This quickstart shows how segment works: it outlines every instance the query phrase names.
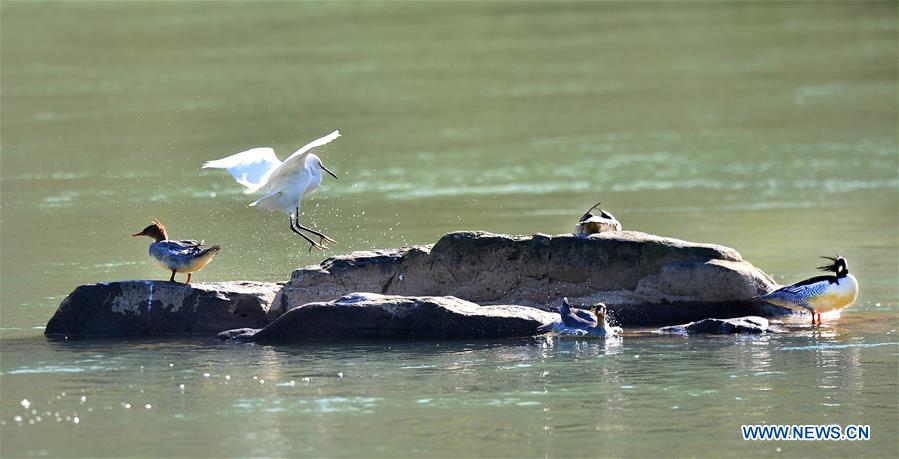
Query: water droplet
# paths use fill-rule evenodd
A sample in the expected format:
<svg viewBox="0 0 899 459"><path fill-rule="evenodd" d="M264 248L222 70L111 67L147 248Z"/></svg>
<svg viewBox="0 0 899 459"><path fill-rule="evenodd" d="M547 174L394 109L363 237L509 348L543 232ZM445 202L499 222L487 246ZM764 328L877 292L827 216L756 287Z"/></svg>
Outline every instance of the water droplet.
<svg viewBox="0 0 899 459"><path fill-rule="evenodd" d="M29 400L25 399L22 399L20 403L23 408L27 409L31 406L31 402Z"/></svg>
<svg viewBox="0 0 899 459"><path fill-rule="evenodd" d="M86 402L87 397L83 395L80 397L80 401L82 404Z"/></svg>
<svg viewBox="0 0 899 459"><path fill-rule="evenodd" d="M75 424L79 424L80 422L80 418L77 416L75 416L72 420L73 423Z"/></svg>
<svg viewBox="0 0 899 459"><path fill-rule="evenodd" d="M203 373L203 377L205 378L209 378L210 377L210 373Z"/></svg>
<svg viewBox="0 0 899 459"><path fill-rule="evenodd" d="M228 380L232 379L231 378L231 376L229 375L225 375L225 379Z"/></svg>
<svg viewBox="0 0 899 459"><path fill-rule="evenodd" d="M264 384L265 382L265 380L264 379L260 379L259 382L260 384Z"/></svg>
<svg viewBox="0 0 899 459"><path fill-rule="evenodd" d="M169 367L173 367L175 365L173 363L169 363Z"/></svg>
<svg viewBox="0 0 899 459"><path fill-rule="evenodd" d="M183 383L178 385L179 389L183 392L185 390L185 386Z"/></svg>
<svg viewBox="0 0 899 459"><path fill-rule="evenodd" d="M15 422L22 422L23 419L22 416L21 416L18 415L13 418Z"/></svg>
<svg viewBox="0 0 899 459"><path fill-rule="evenodd" d="M152 405L148 403L148 404L145 405L145 409L150 410L152 407Z"/></svg>
<svg viewBox="0 0 899 459"><path fill-rule="evenodd" d="M338 378L343 378L344 376L343 372L339 372L337 375Z"/></svg>
<svg viewBox="0 0 899 459"><path fill-rule="evenodd" d="M309 377L306 377L302 378L302 381L305 382L309 382L310 380L310 378Z"/></svg>
<svg viewBox="0 0 899 459"><path fill-rule="evenodd" d="M123 406L125 409L129 409L131 408L131 404L126 402L126 403L123 404Z"/></svg>

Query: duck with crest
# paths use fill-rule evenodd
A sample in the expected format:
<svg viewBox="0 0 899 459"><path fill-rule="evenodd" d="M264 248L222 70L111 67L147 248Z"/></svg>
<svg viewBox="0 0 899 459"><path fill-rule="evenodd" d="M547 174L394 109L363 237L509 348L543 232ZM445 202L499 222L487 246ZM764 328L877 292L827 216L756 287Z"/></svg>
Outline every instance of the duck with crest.
<svg viewBox="0 0 899 459"><path fill-rule="evenodd" d="M169 240L165 226L156 219L153 219L151 224L138 233L132 234L132 237L146 236L154 240L149 247L150 258L166 270L172 272L169 282L175 282L175 273L187 273L186 284L190 284L191 274L204 268L221 250L220 245L204 246L203 241L189 240Z"/></svg>
<svg viewBox="0 0 899 459"><path fill-rule="evenodd" d="M819 270L833 273L833 275L818 276L786 286L758 298L759 299L778 306L800 310L807 310L811 312L813 325L817 314L817 323L821 323L821 313L839 310L849 306L857 299L859 288L856 278L849 273L848 264L844 258L838 255L834 257L821 257L833 263L818 267Z"/></svg>
<svg viewBox="0 0 899 459"><path fill-rule="evenodd" d="M596 214L592 213L601 205L601 201L593 206L580 218L575 230L575 234L580 235L587 235L611 231L622 231L622 224L610 213L600 208Z"/></svg>

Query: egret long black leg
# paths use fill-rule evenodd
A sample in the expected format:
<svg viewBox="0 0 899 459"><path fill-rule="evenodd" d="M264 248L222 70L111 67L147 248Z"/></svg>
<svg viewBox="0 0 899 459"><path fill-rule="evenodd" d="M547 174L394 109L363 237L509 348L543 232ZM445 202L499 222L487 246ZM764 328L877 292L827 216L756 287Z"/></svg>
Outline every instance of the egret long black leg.
<svg viewBox="0 0 899 459"><path fill-rule="evenodd" d="M297 222L296 225L298 229L306 231L311 233L319 237L321 244L330 243L337 244L337 241L332 239L324 234L310 228L303 226Z"/></svg>
<svg viewBox="0 0 899 459"><path fill-rule="evenodd" d="M321 246L306 235L298 230L298 229L293 226L295 221L293 216L290 216L290 230L298 234L308 241L311 245L310 252L312 247L322 249Z"/></svg>
<svg viewBox="0 0 899 459"><path fill-rule="evenodd" d="M300 210L297 206L294 221L297 229L303 230L312 233L320 238L320 244L330 243L337 244L337 241L330 238L322 233L310 228L304 226L299 223Z"/></svg>

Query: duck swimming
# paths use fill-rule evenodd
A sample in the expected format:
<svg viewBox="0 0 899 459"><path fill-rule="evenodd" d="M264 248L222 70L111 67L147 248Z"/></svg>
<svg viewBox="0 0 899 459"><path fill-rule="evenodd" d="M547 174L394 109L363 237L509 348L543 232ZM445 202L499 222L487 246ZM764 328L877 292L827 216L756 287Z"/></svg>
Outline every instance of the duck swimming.
<svg viewBox="0 0 899 459"><path fill-rule="evenodd" d="M591 213L602 203L600 202L593 206L580 218L579 222L576 226L575 233L579 235L587 235L610 231L621 231L622 227L619 221L610 213L600 208L598 214Z"/></svg>
<svg viewBox="0 0 899 459"><path fill-rule="evenodd" d="M132 234L132 237L145 236L155 240L149 245L149 256L164 269L172 272L169 282L175 282L175 273L187 273L186 284L190 284L191 273L198 271L205 267L221 249L220 245L203 246L203 241L189 240L169 240L165 227L158 220L154 219L151 224L138 233Z"/></svg>
<svg viewBox="0 0 899 459"><path fill-rule="evenodd" d="M597 327L599 323L604 322L604 305L600 305L594 306L592 311L581 309L575 309L571 308L568 298L564 298L560 308L560 312L562 323L567 327L588 329Z"/></svg>
<svg viewBox="0 0 899 459"><path fill-rule="evenodd" d="M572 308L569 302L568 298L564 298L560 310L561 320L544 325L537 329L542 333L553 331L560 335L567 335L582 336L586 335L601 336L613 336L621 332L619 327L610 327L606 319L605 305L601 303L594 306L589 310Z"/></svg>
<svg viewBox="0 0 899 459"><path fill-rule="evenodd" d="M821 257L833 262L817 268L820 270L834 273L834 275L819 276L786 286L758 298L775 305L793 309L804 309L811 312L813 325L817 314L817 323L821 322L820 313L843 309L851 305L857 298L859 291L858 283L854 276L849 273L848 264L844 258L838 255L834 257Z"/></svg>

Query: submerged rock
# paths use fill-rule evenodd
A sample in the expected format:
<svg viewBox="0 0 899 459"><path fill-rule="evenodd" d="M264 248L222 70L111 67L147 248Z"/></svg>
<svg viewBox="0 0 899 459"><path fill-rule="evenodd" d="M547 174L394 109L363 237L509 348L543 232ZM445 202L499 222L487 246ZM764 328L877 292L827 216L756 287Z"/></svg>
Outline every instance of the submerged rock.
<svg viewBox="0 0 899 459"><path fill-rule="evenodd" d="M216 333L226 329L242 327L263 327L269 322L267 313L280 285L271 283L237 282L186 284L161 281L124 281L80 286L64 299L46 327L45 335L86 336L142 336L172 334L186 335L193 334Z"/></svg>
<svg viewBox="0 0 899 459"><path fill-rule="evenodd" d="M685 324L660 328L658 332L665 333L688 334L724 334L747 333L763 333L767 331L769 327L769 322L764 318L756 316L741 317L726 319L721 319L711 318Z"/></svg>
<svg viewBox="0 0 899 459"><path fill-rule="evenodd" d="M393 339L473 339L522 337L536 335L540 327L557 319L558 315L530 307L502 305L482 306L453 297L417 297L384 295L368 293L354 293L329 302L314 302L292 309L261 330L230 330L219 334L219 338L258 342L296 342L340 339L346 340Z"/></svg>
<svg viewBox="0 0 899 459"><path fill-rule="evenodd" d="M508 236L481 232L459 232L446 234L436 244L399 249L356 252L327 259L319 265L296 270L278 295L270 311L272 318L306 303L326 301L354 292L371 292L390 295L428 296L451 296L481 304L515 304L544 308L558 306L564 296L579 304L605 303L615 324L625 326L682 323L707 317L735 317L750 314L773 315L784 311L752 301L752 297L772 291L776 285L769 276L746 261L733 249L717 245L695 243L632 231L620 231L583 236L563 235Z"/></svg>

